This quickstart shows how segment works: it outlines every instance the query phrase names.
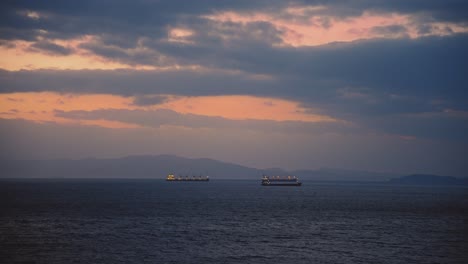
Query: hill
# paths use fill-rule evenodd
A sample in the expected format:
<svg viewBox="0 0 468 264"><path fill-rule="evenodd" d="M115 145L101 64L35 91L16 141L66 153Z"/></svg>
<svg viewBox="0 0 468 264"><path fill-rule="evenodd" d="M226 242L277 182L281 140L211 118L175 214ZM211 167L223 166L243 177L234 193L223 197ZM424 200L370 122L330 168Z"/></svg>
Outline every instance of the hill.
<svg viewBox="0 0 468 264"><path fill-rule="evenodd" d="M398 178L389 179L389 183L395 184L416 185L468 185L468 179L465 178L463 179L450 176L444 176L425 174L415 174L411 175L405 176Z"/></svg>
<svg viewBox="0 0 468 264"><path fill-rule="evenodd" d="M327 168L322 168L315 170L297 170L292 172L292 174L300 178L305 180L307 179L317 181L363 181L382 182L392 178L400 175L389 173L376 172L368 171L354 170L350 170Z"/></svg>
<svg viewBox="0 0 468 264"><path fill-rule="evenodd" d="M396 178L401 175L366 171L348 170L325 168L314 170L301 170L289 171L279 168L261 169L248 167L206 158L193 159L169 155L161 155L151 156L130 156L121 158L105 159L99 159L93 158L73 160L69 159L49 160L0 160L0 178L7 178L154 178L164 179L168 173L184 176L208 175L214 179L258 179L263 175L295 175L303 181L361 181L384 182L403 184L424 184L428 182L458 184L457 178L451 177L441 179L440 176L423 175L423 177L416 175Z"/></svg>
<svg viewBox="0 0 468 264"><path fill-rule="evenodd" d="M262 174L260 170L229 163L208 159L191 159L169 155L159 155L157 156L134 156L112 159L96 159L64 160L6 160L0 161L0 170L3 178L113 178L165 178L168 173L174 173L180 175L206 175L217 178L259 178Z"/></svg>

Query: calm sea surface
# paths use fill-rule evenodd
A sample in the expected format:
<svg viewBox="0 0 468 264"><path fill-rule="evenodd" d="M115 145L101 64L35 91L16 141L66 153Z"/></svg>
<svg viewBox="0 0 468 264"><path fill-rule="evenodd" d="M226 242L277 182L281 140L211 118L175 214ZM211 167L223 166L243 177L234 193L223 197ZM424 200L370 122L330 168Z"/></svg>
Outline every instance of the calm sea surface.
<svg viewBox="0 0 468 264"><path fill-rule="evenodd" d="M166 182L161 180L0 180L0 258L3 263L256 263L468 263L468 189L460 187L399 186L371 184L341 184L304 182L303 187L262 187L259 181L213 180L209 182Z"/></svg>

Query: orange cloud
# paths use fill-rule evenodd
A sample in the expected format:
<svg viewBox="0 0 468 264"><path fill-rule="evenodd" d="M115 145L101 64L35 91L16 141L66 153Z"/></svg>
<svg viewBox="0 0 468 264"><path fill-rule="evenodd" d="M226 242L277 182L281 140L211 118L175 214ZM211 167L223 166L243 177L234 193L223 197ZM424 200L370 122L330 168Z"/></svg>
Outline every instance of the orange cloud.
<svg viewBox="0 0 468 264"><path fill-rule="evenodd" d="M11 119L24 119L39 122L55 122L64 124L67 123L77 123L74 121L55 116L55 110L63 111L82 110L90 111L105 108L129 108L132 100L124 97L109 95L83 95L61 94L49 92L34 92L32 93L18 93L0 94L0 118ZM129 127L128 124L107 121L97 122L97 125L114 128L117 127ZM85 124L90 124L87 120Z"/></svg>
<svg viewBox="0 0 468 264"><path fill-rule="evenodd" d="M286 8L278 14L274 14L258 12L253 13L227 12L221 12L203 17L219 22L227 22L231 21L236 23L269 22L282 32L282 44L274 44L298 47L303 46L315 46L335 42L347 42L361 39L382 38L398 38L405 37L416 38L431 35L441 36L464 32L468 32L468 26L460 23L438 22L425 22L426 32L421 32L417 20L412 15L393 13L384 14L380 13L365 12L360 16L343 19L329 15L322 11L327 9L323 6L295 6ZM12 71L24 69L138 69L165 70L203 68L197 65L178 65L169 59L162 65L155 66L121 62L99 56L82 48L81 44L89 44L104 45L99 35L85 35L70 40L50 39L48 30L40 29L37 40L49 42L74 51L69 54L60 56L32 49L33 42L16 40L0 46L0 68ZM183 26L167 26L168 35L166 41L181 44L195 44L191 38L196 32L190 25ZM111 45L110 47L129 54L138 54L153 50L144 45L144 36L138 42L137 46L131 49L122 49ZM47 15L32 11L24 11L24 16L34 20ZM393 27L401 27L402 32L393 32L389 30L375 30L375 28ZM227 40L233 36L227 35L218 36Z"/></svg>
<svg viewBox="0 0 468 264"><path fill-rule="evenodd" d="M203 17L216 21L225 22L247 23L254 22L266 22L270 23L283 32L282 39L285 45L296 46L315 46L335 42L348 42L361 39L406 37L415 38L430 35L446 35L463 32L468 32L468 27L463 24L434 22L426 25L432 29L427 33L420 33L416 24L415 25L413 16L395 13L379 14L369 12L365 12L360 16L343 19L326 15L321 15L319 12L325 7L317 6L308 7L294 7L286 8L281 15L265 13L251 13L223 12ZM404 34L387 33L374 31L374 27L386 27L388 26L400 26L405 29Z"/></svg>
<svg viewBox="0 0 468 264"><path fill-rule="evenodd" d="M157 106L155 108L164 108L173 110L180 113L185 113L210 116L218 116L229 119L234 119L238 120L245 119L270 120L277 121L294 121L317 122L332 122L336 120L328 116L311 113L300 106L297 102L280 99L248 96L239 96L210 96L188 97L179 97Z"/></svg>
<svg viewBox="0 0 468 264"><path fill-rule="evenodd" d="M99 56L81 48L79 44L96 44L101 45L101 40L96 36L87 35L71 40L52 40L41 37L38 38L39 41L43 40L64 47L73 51L70 55L56 55L45 52L41 52L36 49L30 49L34 42L16 40L7 42L6 45L0 45L0 69L12 71L24 70L47 69L69 70L92 69L112 70L119 69L148 70L157 70L161 71L172 70L182 70L201 71L206 69L199 65L180 65L169 62L165 65L154 66L148 65L130 64L114 61L110 59ZM188 38L192 32L187 30L177 28L170 31L169 41L185 43L189 43ZM134 53L145 50L145 46L140 46L130 50L125 50L125 52ZM47 35L47 31L42 30L44 35Z"/></svg>
<svg viewBox="0 0 468 264"><path fill-rule="evenodd" d="M168 99L160 104L139 106L134 103L136 97L127 97L105 94L87 94L83 95L71 94L63 94L48 92L38 93L18 93L0 94L0 118L13 119L24 119L39 122L76 123L76 120L71 120L55 116L56 111L70 111L77 110L90 111L102 109L152 110L161 109L169 109L178 113L220 117L235 120L243 120L247 119L258 120L315 122L336 122L339 121L329 116L312 113L310 109L305 109L297 102L275 98L244 96L205 96L191 97L166 95ZM78 124L93 125L115 128L124 128L137 127L134 125L106 120L80 120Z"/></svg>
<svg viewBox="0 0 468 264"><path fill-rule="evenodd" d="M63 41L57 40L52 42L59 45L73 49L75 53L65 56L56 56L31 50L28 48L33 42L21 41L13 41L7 46L0 46L0 68L12 71L24 69L41 69L45 68L52 69L111 69L128 68L129 66L119 63L108 61L96 56L84 52L78 49L78 45L91 40L91 36L85 36L85 37L69 41Z"/></svg>
<svg viewBox="0 0 468 264"><path fill-rule="evenodd" d="M188 38L194 34L194 32L188 29L182 28L169 28L168 31L168 41L171 42L175 42L187 44L193 43Z"/></svg>

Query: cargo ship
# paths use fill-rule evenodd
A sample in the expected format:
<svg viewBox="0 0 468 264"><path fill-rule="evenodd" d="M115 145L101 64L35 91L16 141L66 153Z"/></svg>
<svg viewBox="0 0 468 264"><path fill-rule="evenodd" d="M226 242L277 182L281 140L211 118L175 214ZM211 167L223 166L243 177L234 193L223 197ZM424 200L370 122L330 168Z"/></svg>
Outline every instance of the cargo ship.
<svg viewBox="0 0 468 264"><path fill-rule="evenodd" d="M183 177L181 176L177 176L177 178L174 174L170 174L166 177L166 181L198 181L196 182L202 181L204 182L209 181L209 176L190 176L192 177L187 176Z"/></svg>
<svg viewBox="0 0 468 264"><path fill-rule="evenodd" d="M293 176L281 176L283 177L277 176L267 176L263 175L261 185L266 186L301 186L302 184L303 183L299 182L297 177Z"/></svg>

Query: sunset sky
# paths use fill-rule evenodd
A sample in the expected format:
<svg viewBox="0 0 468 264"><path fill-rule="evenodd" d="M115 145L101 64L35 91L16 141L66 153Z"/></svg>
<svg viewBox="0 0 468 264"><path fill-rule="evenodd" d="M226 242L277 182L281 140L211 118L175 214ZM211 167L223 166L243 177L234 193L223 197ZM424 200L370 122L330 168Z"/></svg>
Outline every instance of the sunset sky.
<svg viewBox="0 0 468 264"><path fill-rule="evenodd" d="M311 169L325 167L401 173L429 173L468 177L468 2L460 0L417 1L399 0L309 1L181 1L177 0L101 1L19 1L0 2L0 159L110 158L131 155L171 154L192 158L204 157L260 168Z"/></svg>

